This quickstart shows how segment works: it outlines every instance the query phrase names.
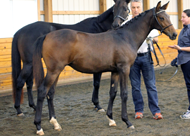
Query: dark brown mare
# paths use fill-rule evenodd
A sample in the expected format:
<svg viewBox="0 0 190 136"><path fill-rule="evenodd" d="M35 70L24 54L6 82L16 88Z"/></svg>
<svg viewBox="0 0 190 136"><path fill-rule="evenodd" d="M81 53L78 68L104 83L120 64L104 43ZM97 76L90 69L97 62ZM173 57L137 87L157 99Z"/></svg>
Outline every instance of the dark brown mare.
<svg viewBox="0 0 190 136"><path fill-rule="evenodd" d="M27 91L29 104L30 108L31 106L35 111L36 107L33 100L32 89L33 83L32 64L33 48L33 44L37 38L52 31L68 28L69 29L86 32L91 33L97 33L104 32L110 29L112 28L110 27L116 28L121 25L121 24L125 19L128 15L129 11L128 6L128 2L129 4L130 0L114 0L115 4L115 5L102 14L100 16L86 19L76 24L72 25L65 25L52 23L42 22L36 22L32 24L30 24L22 28L18 31L15 33L12 44L12 73L13 94L15 102L14 106L17 112L18 117L23 115L23 114L20 108L20 103L22 96L22 90L25 83L26 83L27 87ZM95 108L99 110L102 109L99 104L99 100L98 97L101 74L102 73L95 73L94 76L94 84L93 82L94 87L93 91L92 100L95 106ZM21 70L21 59L23 63L23 67ZM50 89L54 90L54 86Z"/></svg>
<svg viewBox="0 0 190 136"><path fill-rule="evenodd" d="M107 112L107 116L109 120L109 126L116 126L112 113L113 103L116 96L118 84L120 80L120 92L122 107L122 111L121 116L122 120L126 123L128 128L135 128L128 119L127 110L127 102L128 96L127 83L131 65L133 64L137 54L137 51L151 30L155 29L159 30L167 35L172 40L176 39L177 34L170 20L169 15L165 11L168 6L168 3L161 7L161 2L159 2L156 7L144 12L127 23L123 26L118 29L98 34L91 34L67 29L55 31L50 33L45 36L40 37L35 44L35 50L33 58L33 72L37 87L38 87L37 108L35 116L34 123L37 129L37 134L44 134L41 125L41 119L43 102L45 97L47 96L48 100L49 115L50 119L50 123L54 124L54 128L57 130L61 130L61 126L57 122L54 111L53 98L54 92L49 92L52 90L49 90L51 86L56 84L59 75L66 65L70 66L76 70L85 73L91 73L89 74L111 71L110 97ZM42 66L41 56L43 57L45 64L47 68L47 74L44 79Z"/></svg>

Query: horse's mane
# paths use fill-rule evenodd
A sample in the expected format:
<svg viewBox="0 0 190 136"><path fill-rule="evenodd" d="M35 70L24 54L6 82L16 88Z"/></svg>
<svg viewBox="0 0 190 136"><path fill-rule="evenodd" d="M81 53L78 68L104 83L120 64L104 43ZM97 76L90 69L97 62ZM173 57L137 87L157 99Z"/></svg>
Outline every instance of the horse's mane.
<svg viewBox="0 0 190 136"><path fill-rule="evenodd" d="M110 16L110 14L113 14L113 5L112 7L105 11L105 12L98 16L97 17L98 22L102 22Z"/></svg>
<svg viewBox="0 0 190 136"><path fill-rule="evenodd" d="M128 21L123 25L118 28L119 29L125 27L129 26L128 25L133 23L135 19L136 20L139 19L139 18L144 16L151 10L153 9L148 9L150 10L147 10L143 12L137 16Z"/></svg>

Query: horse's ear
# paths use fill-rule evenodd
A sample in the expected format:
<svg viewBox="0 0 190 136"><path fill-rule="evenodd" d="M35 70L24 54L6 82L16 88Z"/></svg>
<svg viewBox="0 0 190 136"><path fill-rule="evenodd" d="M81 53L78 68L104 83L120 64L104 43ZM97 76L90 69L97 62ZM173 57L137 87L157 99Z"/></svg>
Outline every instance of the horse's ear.
<svg viewBox="0 0 190 136"><path fill-rule="evenodd" d="M158 12L160 10L161 6L161 1L159 1L156 7L156 12Z"/></svg>
<svg viewBox="0 0 190 136"><path fill-rule="evenodd" d="M167 2L169 3L167 3L161 7L161 9L166 10L170 1Z"/></svg>
<svg viewBox="0 0 190 136"><path fill-rule="evenodd" d="M126 3L130 3L131 0L126 0Z"/></svg>

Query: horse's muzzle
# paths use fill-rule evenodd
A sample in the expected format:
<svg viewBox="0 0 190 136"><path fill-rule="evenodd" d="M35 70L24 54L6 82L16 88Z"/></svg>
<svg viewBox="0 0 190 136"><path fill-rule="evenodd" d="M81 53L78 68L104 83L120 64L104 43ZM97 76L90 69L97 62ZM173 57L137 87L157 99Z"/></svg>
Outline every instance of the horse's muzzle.
<svg viewBox="0 0 190 136"><path fill-rule="evenodd" d="M116 23L114 24L112 24L112 29L116 29L120 27L120 24Z"/></svg>
<svg viewBox="0 0 190 136"><path fill-rule="evenodd" d="M177 33L173 33L172 37L171 35L170 38L171 40L175 40L177 36Z"/></svg>

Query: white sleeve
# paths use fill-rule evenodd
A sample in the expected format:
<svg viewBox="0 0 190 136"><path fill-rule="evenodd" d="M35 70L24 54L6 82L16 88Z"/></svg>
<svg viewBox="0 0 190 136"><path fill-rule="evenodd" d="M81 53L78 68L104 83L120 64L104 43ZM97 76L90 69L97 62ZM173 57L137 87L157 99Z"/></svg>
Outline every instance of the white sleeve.
<svg viewBox="0 0 190 136"><path fill-rule="evenodd" d="M149 36L154 37L159 35L158 30L154 29L149 33L148 37L151 37Z"/></svg>

